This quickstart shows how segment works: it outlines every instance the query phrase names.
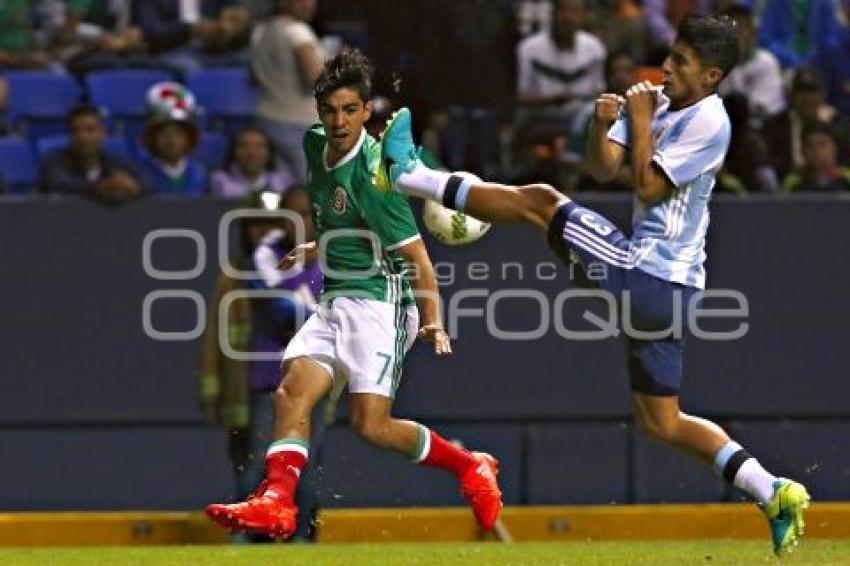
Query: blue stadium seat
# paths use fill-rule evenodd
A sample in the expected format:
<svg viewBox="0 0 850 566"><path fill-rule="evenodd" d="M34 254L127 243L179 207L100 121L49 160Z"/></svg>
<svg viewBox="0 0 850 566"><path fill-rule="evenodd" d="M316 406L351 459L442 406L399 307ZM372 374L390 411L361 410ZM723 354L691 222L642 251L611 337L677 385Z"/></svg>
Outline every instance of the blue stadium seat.
<svg viewBox="0 0 850 566"><path fill-rule="evenodd" d="M60 133L65 130L65 116L69 109L79 102L81 87L72 77L48 72L30 71L9 71L2 74L9 83L9 96L8 121L14 128L19 128L31 137Z"/></svg>
<svg viewBox="0 0 850 566"><path fill-rule="evenodd" d="M172 80L171 74L162 70L129 69L131 70L108 70L93 72L86 75L85 82L92 104L105 109L115 121L119 128L126 133L134 133L142 128L144 122L146 107L146 95L149 88L156 83Z"/></svg>
<svg viewBox="0 0 850 566"><path fill-rule="evenodd" d="M211 170L215 169L222 166L228 147L228 139L224 135L213 132L202 132L197 148L193 151L193 156L201 161Z"/></svg>
<svg viewBox="0 0 850 566"><path fill-rule="evenodd" d="M35 143L36 155L40 159L52 151L68 146L69 140L66 134L55 135L38 138ZM122 135L113 135L106 138L104 145L107 152L118 155L126 159L132 159L132 152L126 138Z"/></svg>
<svg viewBox="0 0 850 566"><path fill-rule="evenodd" d="M39 160L53 151L67 147L69 143L69 139L67 134L57 134L53 135L39 137L35 141L35 151L36 155Z"/></svg>
<svg viewBox="0 0 850 566"><path fill-rule="evenodd" d="M9 191L15 193L22 193L31 191L38 182L38 171L35 157L30 143L25 139L14 137L0 138L0 174Z"/></svg>
<svg viewBox="0 0 850 566"><path fill-rule="evenodd" d="M242 68L211 68L189 74L187 80L187 86L194 94L198 102L203 107L205 118L217 129L221 129L231 133L237 129L247 124L253 115L257 97L257 90L250 84L247 70Z"/></svg>

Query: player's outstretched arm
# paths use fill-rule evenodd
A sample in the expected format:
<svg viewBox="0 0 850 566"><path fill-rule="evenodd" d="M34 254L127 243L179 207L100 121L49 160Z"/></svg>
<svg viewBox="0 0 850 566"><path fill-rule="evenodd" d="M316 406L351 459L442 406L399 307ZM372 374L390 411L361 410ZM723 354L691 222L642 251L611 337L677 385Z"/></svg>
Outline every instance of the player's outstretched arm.
<svg viewBox="0 0 850 566"><path fill-rule="evenodd" d="M608 139L608 131L617 118L625 100L616 94L604 93L596 99L594 113L589 126L585 155L585 165L589 173L599 182L605 182L611 180L617 173L622 165L625 149L620 145Z"/></svg>
<svg viewBox="0 0 850 566"><path fill-rule="evenodd" d="M316 262L318 258L318 247L316 241L311 241L297 246L290 251L287 255L283 257L278 265L278 269L285 271L290 269L297 263L301 263L304 265L309 265Z"/></svg>
<svg viewBox="0 0 850 566"><path fill-rule="evenodd" d="M452 352L449 337L443 327L440 312L440 297L434 269L426 248L422 240L418 239L398 249L399 252L412 269L411 283L414 289L420 314L420 328L418 337L433 344L437 355L446 355Z"/></svg>

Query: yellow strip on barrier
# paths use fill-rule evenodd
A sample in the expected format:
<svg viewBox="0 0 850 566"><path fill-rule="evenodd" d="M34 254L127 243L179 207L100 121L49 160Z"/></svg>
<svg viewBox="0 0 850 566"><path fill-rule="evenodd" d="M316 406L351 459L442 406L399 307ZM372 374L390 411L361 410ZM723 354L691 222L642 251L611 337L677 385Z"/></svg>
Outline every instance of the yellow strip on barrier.
<svg viewBox="0 0 850 566"><path fill-rule="evenodd" d="M0 513L0 546L85 546L108 545L146 545L212 543L227 543L227 533L211 523L199 512L122 512Z"/></svg>
<svg viewBox="0 0 850 566"><path fill-rule="evenodd" d="M565 506L519 506L504 508L501 520L507 532L517 542L534 541L744 538L762 538L767 536L767 527L759 511L750 504L712 504L682 505L655 505ZM227 542L227 533L210 522L200 512L126 512L0 513L0 546L64 546L202 544L223 543ZM479 532L469 510L461 507L433 508L329 509L320 513L319 541L323 543L437 541L473 541L495 539L495 535ZM850 503L815 503L807 514L806 538L850 538Z"/></svg>
<svg viewBox="0 0 850 566"><path fill-rule="evenodd" d="M767 535L767 526L761 513L751 504L707 504L685 505L662 504L656 505L566 506L517 506L503 509L501 519L514 541L538 541L739 538L762 538ZM431 508L427 509L369 509L327 510L320 513L320 542L435 541L475 541L493 537L478 531L470 511L460 508ZM817 538L850 538L850 503L821 503L812 505L807 514L806 536Z"/></svg>

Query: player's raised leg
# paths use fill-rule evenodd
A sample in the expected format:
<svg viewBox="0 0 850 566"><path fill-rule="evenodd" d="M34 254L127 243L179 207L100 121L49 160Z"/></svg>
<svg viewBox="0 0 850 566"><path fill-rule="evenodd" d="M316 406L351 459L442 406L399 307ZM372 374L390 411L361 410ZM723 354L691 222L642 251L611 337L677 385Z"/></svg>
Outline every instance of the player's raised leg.
<svg viewBox="0 0 850 566"><path fill-rule="evenodd" d="M376 178L376 186L385 190L395 190L411 196L437 201L445 206L465 213L487 222L527 223L546 231L557 209L570 200L547 184L536 184L518 187L486 182L473 182L469 177L430 169L419 160L411 132L411 116L408 108L401 108L391 119L382 138L382 163Z"/></svg>
<svg viewBox="0 0 850 566"><path fill-rule="evenodd" d="M501 495L497 482L498 462L491 455L479 452L471 452L446 440L434 431L416 422L391 417L391 398L381 395L360 393L351 395L352 426L363 439L376 446L394 451L406 456L414 463L443 469L455 475L460 483L462 493L472 508L478 524L485 530L492 530L502 506Z"/></svg>
<svg viewBox="0 0 850 566"><path fill-rule="evenodd" d="M289 538L296 528L297 509L294 502L294 496L298 480L309 456L310 418L314 406L330 389L332 382L329 372L314 360L306 357L299 357L287 362L285 376L275 394L275 404L276 414L274 432L275 441L269 447L266 458L266 477L254 495L244 502L232 504L211 504L206 509L207 515L218 524L234 530L248 530L279 538Z"/></svg>

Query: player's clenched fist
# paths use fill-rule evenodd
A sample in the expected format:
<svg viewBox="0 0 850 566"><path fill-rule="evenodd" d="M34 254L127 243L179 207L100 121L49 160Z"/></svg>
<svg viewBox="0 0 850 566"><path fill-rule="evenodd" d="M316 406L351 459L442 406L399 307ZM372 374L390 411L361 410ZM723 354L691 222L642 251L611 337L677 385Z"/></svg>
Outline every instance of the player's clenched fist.
<svg viewBox="0 0 850 566"><path fill-rule="evenodd" d="M596 100L595 104L594 119L604 125L609 125L617 119L620 110L625 103L625 99L618 95L610 93L602 93Z"/></svg>
<svg viewBox="0 0 850 566"><path fill-rule="evenodd" d="M632 86L627 90L625 95L627 108L630 114L635 117L639 117L651 119L656 107L658 94L657 88L650 81L643 81Z"/></svg>

